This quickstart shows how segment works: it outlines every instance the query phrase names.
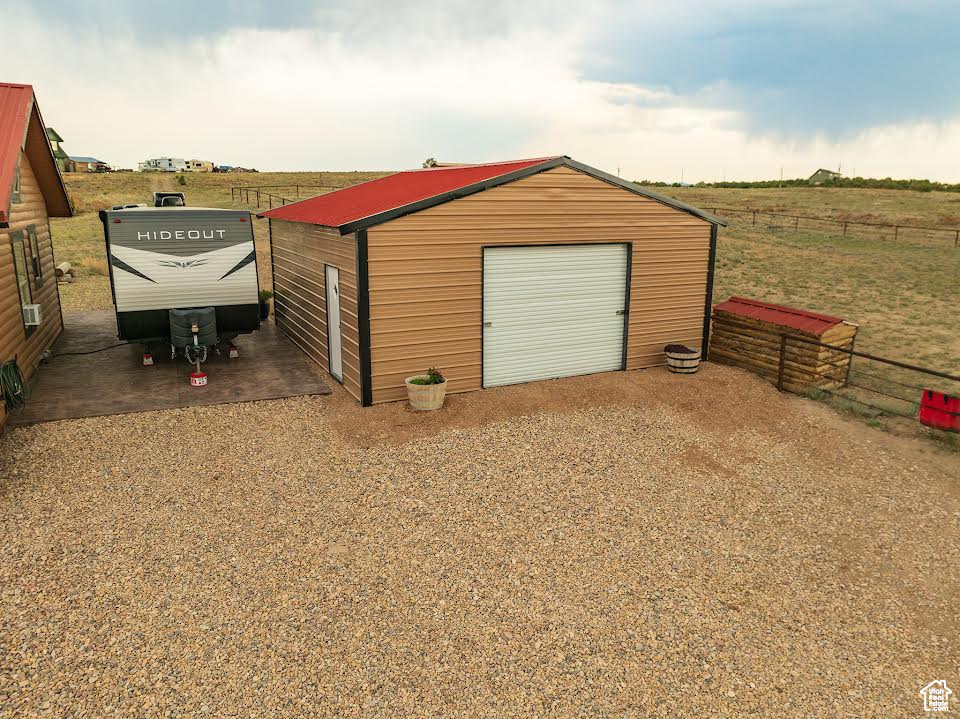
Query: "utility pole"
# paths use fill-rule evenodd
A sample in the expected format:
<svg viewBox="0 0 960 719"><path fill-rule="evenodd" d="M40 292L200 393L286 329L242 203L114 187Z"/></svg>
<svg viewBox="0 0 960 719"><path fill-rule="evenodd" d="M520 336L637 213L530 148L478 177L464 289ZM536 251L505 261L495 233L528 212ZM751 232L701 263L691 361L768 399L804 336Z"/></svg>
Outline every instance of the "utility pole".
<svg viewBox="0 0 960 719"><path fill-rule="evenodd" d="M779 181L778 188L782 188L783 174L783 167L781 164L780 171L780 177Z"/></svg>

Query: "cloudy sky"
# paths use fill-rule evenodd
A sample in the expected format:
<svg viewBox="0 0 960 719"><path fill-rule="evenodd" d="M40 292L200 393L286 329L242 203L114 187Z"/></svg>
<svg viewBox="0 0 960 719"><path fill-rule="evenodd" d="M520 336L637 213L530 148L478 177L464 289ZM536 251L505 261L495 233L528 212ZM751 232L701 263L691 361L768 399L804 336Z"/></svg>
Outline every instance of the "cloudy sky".
<svg viewBox="0 0 960 719"><path fill-rule="evenodd" d="M153 156L195 157L267 170L397 169L417 166L427 156L453 161L479 161L562 154L632 179L697 180L768 178L803 176L822 166L866 176L923 177L960 182L960 40L960 2L913 0L616 1L510 0L411 2L380 0L228 0L141 2L118 0L0 0L0 18L17 32L6 32L0 80L34 84L45 120L60 132L71 155L94 155L122 167Z"/></svg>

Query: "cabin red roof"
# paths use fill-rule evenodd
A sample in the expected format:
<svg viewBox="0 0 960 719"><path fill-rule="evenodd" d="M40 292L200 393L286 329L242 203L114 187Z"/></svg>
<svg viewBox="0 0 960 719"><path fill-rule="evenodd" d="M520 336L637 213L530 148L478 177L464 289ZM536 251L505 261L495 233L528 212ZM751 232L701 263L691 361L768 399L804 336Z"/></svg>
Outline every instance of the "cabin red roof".
<svg viewBox="0 0 960 719"><path fill-rule="evenodd" d="M33 90L31 86L24 85L0 83L0 223L6 223L14 181L14 176L20 152L24 144L30 115L33 104Z"/></svg>
<svg viewBox="0 0 960 719"><path fill-rule="evenodd" d="M22 84L0 83L0 227L7 225L16 170L21 151L27 154L45 201L48 215L62 217L72 215L72 209L47 137L45 128L36 103L32 86Z"/></svg>
<svg viewBox="0 0 960 719"><path fill-rule="evenodd" d="M717 304L713 309L736 315L767 322L818 335L843 322L841 318L834 317L791 307L778 305L742 297L731 297L727 301Z"/></svg>
<svg viewBox="0 0 960 719"><path fill-rule="evenodd" d="M403 171L260 213L261 217L335 227L340 227L386 212L411 205L515 172L560 159L553 157L453 167L442 167Z"/></svg>

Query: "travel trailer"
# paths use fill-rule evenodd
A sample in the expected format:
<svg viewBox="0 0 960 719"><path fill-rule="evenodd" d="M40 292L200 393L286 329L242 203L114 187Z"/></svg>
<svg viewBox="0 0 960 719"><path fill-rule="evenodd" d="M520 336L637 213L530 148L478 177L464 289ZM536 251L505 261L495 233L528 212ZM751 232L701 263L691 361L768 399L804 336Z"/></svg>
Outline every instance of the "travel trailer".
<svg viewBox="0 0 960 719"><path fill-rule="evenodd" d="M248 211L176 206L149 207L137 206L100 211L104 229L113 299L116 311L119 339L146 344L171 338L171 310L214 308L218 342L230 341L239 334L259 329L258 277L251 219Z"/></svg>

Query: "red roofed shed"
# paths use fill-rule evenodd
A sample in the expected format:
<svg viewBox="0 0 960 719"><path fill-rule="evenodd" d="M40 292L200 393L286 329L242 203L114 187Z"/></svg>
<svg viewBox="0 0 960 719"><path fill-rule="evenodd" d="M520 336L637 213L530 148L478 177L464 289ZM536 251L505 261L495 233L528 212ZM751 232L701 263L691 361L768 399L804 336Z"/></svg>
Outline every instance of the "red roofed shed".
<svg viewBox="0 0 960 719"><path fill-rule="evenodd" d="M663 346L669 343L705 344L718 219L700 210L562 156L521 160L406 171L261 213L270 220L276 324L365 405L405 398L405 379L435 365L448 378L450 393L556 377L664 364Z"/></svg>

